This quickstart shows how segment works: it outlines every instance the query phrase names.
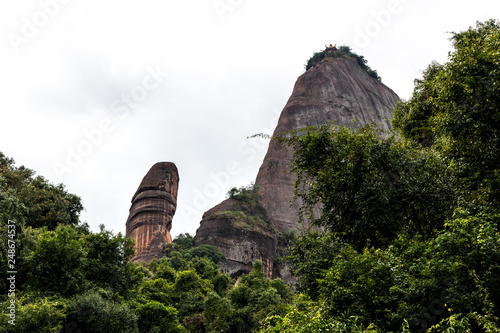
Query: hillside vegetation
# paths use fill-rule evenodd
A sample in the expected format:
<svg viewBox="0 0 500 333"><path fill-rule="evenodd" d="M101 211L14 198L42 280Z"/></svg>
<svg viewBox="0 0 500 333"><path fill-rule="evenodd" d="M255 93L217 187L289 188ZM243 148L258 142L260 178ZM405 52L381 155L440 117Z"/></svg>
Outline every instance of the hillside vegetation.
<svg viewBox="0 0 500 333"><path fill-rule="evenodd" d="M313 207L321 207L321 216L313 221L310 232L296 239L291 256L295 274L301 279L294 303L289 306L286 315L267 318L266 332L499 332L500 300L500 45L500 24L492 19L463 32L452 34L453 49L446 64L431 64L416 83L413 96L396 107L393 123L396 131L384 134L370 126L354 130L324 126L290 134L276 139L295 148L292 170L297 174L296 195L303 203L302 218L309 217Z"/></svg>

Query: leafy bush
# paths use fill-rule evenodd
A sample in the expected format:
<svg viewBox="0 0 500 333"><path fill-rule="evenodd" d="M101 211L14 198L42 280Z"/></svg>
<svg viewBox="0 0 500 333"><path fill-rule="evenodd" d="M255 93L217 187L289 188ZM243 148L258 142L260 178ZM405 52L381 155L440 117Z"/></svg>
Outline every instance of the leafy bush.
<svg viewBox="0 0 500 333"><path fill-rule="evenodd" d="M230 330L233 317L233 309L230 302L227 298L220 297L217 293L213 292L209 292L207 296L204 301L204 309L203 314L206 319L207 317L207 327L210 332L227 332Z"/></svg>
<svg viewBox="0 0 500 333"><path fill-rule="evenodd" d="M24 290L43 292L49 294L58 294L68 297L81 293L91 287L110 288L123 295L135 284L139 283L140 276L136 276L133 271L133 265L128 261L133 253L132 240L121 235L120 233L116 236L102 227L100 233L90 233L86 228L59 225L54 232L43 229L26 229L23 241L24 245L20 255L23 261L22 270L27 272L23 275L26 281L22 284Z"/></svg>
<svg viewBox="0 0 500 333"><path fill-rule="evenodd" d="M420 145L431 146L442 154L448 161L450 170L457 174L457 182L463 192L464 202L477 202L483 200L500 207L500 136L500 92L499 88L500 72L498 68L500 61L498 46L500 42L500 22L496 20L489 20L485 22L478 22L476 26L463 32L453 34L452 39L454 49L450 54L448 62L443 65L433 64L424 72L423 79L417 81L413 95L409 101L399 104L395 111L393 125L400 130L405 138Z"/></svg>
<svg viewBox="0 0 500 333"><path fill-rule="evenodd" d="M260 194L258 193L259 187L253 183L249 185L238 188L234 187L229 190L227 194L228 198L235 200L233 207L251 212L253 212L257 207L261 198Z"/></svg>
<svg viewBox="0 0 500 333"><path fill-rule="evenodd" d="M342 242L347 242L359 251L368 246L383 247L389 245L402 230L428 237L443 226L444 219L451 216L456 199L451 185L452 179L439 155L431 151L409 149L394 135L383 133L371 125L356 129L341 128L326 126L309 128L278 139L279 141L290 144L296 151L292 160L292 169L298 176L295 186L297 196L303 203L301 209L301 217L310 217L312 210L320 205L321 216L311 222L314 226L326 228Z"/></svg>
<svg viewBox="0 0 500 333"><path fill-rule="evenodd" d="M383 332L396 331L405 325L413 331L423 331L434 325L434 332L452 331L461 327L473 328L479 326L492 329L485 331L498 332L496 320L500 313L495 305L500 303L500 266L500 243L498 239L500 220L500 214L488 210L476 215L471 215L462 209L457 209L455 215L435 237L427 240L409 235L402 235L387 249L370 248L358 253L349 246L329 245L333 241L327 237L311 239L311 235L300 237L301 245L293 251L308 252L303 262L295 261L300 259L294 257L294 264L300 267L302 291L307 294L308 302L299 297L287 311L285 316L270 316L264 322L270 332L283 331L297 331L291 328L308 322L317 329L331 329L333 323L349 325L349 316L355 315L360 325L366 327L372 322ZM470 332L484 332L472 328Z"/></svg>
<svg viewBox="0 0 500 333"><path fill-rule="evenodd" d="M230 221L234 227L244 230L260 232L265 235L272 237L277 233L272 224L270 224L265 209L260 204L261 196L258 191L259 187L251 183L250 185L238 188L234 187L229 190L227 194L228 198L233 199L233 203L230 210L222 212L215 213L213 217L225 218Z"/></svg>
<svg viewBox="0 0 500 333"><path fill-rule="evenodd" d="M352 58L367 72L369 76L378 80L381 81L380 77L376 71L372 69L367 65L367 61L364 57L353 52L349 46L344 45L339 47L337 51L330 53L323 51L319 52L315 52L307 62L304 69L308 70L318 64L326 58L331 57L335 58L336 57Z"/></svg>
<svg viewBox="0 0 500 333"><path fill-rule="evenodd" d="M138 333L137 316L127 305L118 303L105 299L98 293L94 291L90 291L83 294L75 296L68 304L69 313L68 318L68 322L74 322L82 333L99 333L103 332L114 333Z"/></svg>
<svg viewBox="0 0 500 333"><path fill-rule="evenodd" d="M288 287L279 279L274 282L266 278L262 270L263 265L260 260L255 260L252 271L247 275L243 275L236 286L229 291L228 297L235 312L234 324L237 329L245 331L250 327L258 328L262 320L270 315L279 314L283 315L285 306L291 299L291 294Z"/></svg>
<svg viewBox="0 0 500 333"><path fill-rule="evenodd" d="M0 203L2 207L0 214L3 220L16 218L18 223L24 223L28 226L37 227L47 227L53 231L59 224L76 226L79 222L79 215L83 208L81 200L78 196L68 193L62 184L54 185L41 176L36 176L34 171L23 166L15 167L13 159L7 157L0 152ZM11 215L4 216L4 212L7 213L7 209L13 205L16 206Z"/></svg>
<svg viewBox="0 0 500 333"><path fill-rule="evenodd" d="M189 251L190 255L194 258L206 258L213 262L214 264L218 264L224 259L225 259L224 255L221 250L217 247L211 245L203 244L196 247L195 247Z"/></svg>
<svg viewBox="0 0 500 333"><path fill-rule="evenodd" d="M139 331L141 333L155 333L172 332L170 333L179 332L185 332L185 329L180 324L177 317L178 311L174 308L170 306L166 306L161 303L154 301L149 302L139 306L136 311L139 317L138 323Z"/></svg>
<svg viewBox="0 0 500 333"><path fill-rule="evenodd" d="M32 303L22 305L16 302L16 316L14 321L15 326L7 322L12 319L4 313L0 314L0 327L4 327L5 331L0 329L0 331L8 333L30 333L34 332L45 333L57 332L61 331L65 324L66 314L66 305L59 301L50 301L45 298ZM5 310L7 301L1 310Z"/></svg>
<svg viewBox="0 0 500 333"><path fill-rule="evenodd" d="M306 333L314 333L318 332L331 333L349 333L353 332L362 333L382 333L375 324L364 325L358 316L348 316L340 320L333 320L323 313L326 304L314 302L303 295L298 294L295 298L293 303L287 306L286 315L273 315L266 318L263 323L262 333L279 333L283 332Z"/></svg>

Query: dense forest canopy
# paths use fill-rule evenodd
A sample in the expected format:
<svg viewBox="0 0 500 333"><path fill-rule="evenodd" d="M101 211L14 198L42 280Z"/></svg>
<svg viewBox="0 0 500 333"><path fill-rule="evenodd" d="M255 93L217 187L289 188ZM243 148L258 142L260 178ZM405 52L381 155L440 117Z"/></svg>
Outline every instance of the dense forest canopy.
<svg viewBox="0 0 500 333"><path fill-rule="evenodd" d="M191 234L182 234L166 247L164 257L147 264L132 263L134 241L119 234L115 235L102 226L100 232L92 232L78 217L83 208L80 198L67 192L63 185L54 185L25 167L16 167L13 160L0 153L1 289L7 291L12 285L8 262L15 259L15 296L5 291L1 295L0 332L347 332L499 332L500 300L500 23L490 19L462 32L452 34L453 50L445 64L431 63L416 82L412 98L397 105L393 118L394 132L384 133L372 126L350 129L327 125L294 132L275 139L296 149L291 170L297 174L296 195L302 204L301 218L312 219L311 210L319 208L321 212L309 231L294 238L288 259L299 282L291 288L280 279L266 280L260 260L255 261L252 271L235 281L219 270L218 263L225 258L218 248L206 245L194 246ZM230 190L228 195L250 212L259 202L254 186ZM15 324L10 308L12 298L15 302Z"/></svg>

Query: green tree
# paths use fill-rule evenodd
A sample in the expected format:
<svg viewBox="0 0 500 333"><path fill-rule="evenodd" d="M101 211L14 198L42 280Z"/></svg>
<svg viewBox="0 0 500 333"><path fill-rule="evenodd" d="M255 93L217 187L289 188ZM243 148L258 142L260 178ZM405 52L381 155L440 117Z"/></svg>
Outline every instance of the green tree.
<svg viewBox="0 0 500 333"><path fill-rule="evenodd" d="M296 237L292 245L291 252L289 257L292 267L292 273L299 278L300 285L300 289L313 299L317 299L320 293L318 280L322 278L325 273L332 265L340 251L341 245L332 233L328 233L317 231L311 231L300 237Z"/></svg>
<svg viewBox="0 0 500 333"><path fill-rule="evenodd" d="M72 327L79 330L83 333L99 333L103 332L116 333L138 333L138 328L137 323L138 319L136 314L125 304L122 304L105 299L98 293L94 291L90 291L76 296L68 302L68 308L69 312L67 322L73 324Z"/></svg>
<svg viewBox="0 0 500 333"><path fill-rule="evenodd" d="M187 262L189 261L190 257L191 256L187 253L190 251L183 251L181 252L174 249L167 249L167 251L166 255L169 260L170 264L173 269L177 271L182 270L186 270L188 269Z"/></svg>
<svg viewBox="0 0 500 333"><path fill-rule="evenodd" d="M0 315L0 332L13 333L30 333L34 332L45 333L58 332L62 330L65 324L66 314L66 305L60 301L51 301L46 298L44 298L32 303L23 304L18 301L16 307L14 325L8 322L13 319L9 317L4 313L5 309L2 305L2 312Z"/></svg>
<svg viewBox="0 0 500 333"><path fill-rule="evenodd" d="M1 221L5 221L12 220L16 222L20 226L24 226L28 210L21 200L18 198L16 190L9 185L4 177L3 172L0 176L0 204L2 208L0 211L0 215ZM2 223L2 229L5 224L6 223ZM5 232L6 235L6 229Z"/></svg>
<svg viewBox="0 0 500 333"><path fill-rule="evenodd" d="M178 251L187 250L189 250L195 246L194 244L192 235L191 235L187 233L183 234L179 234L173 241L173 244Z"/></svg>
<svg viewBox="0 0 500 333"><path fill-rule="evenodd" d="M299 333L310 333L323 332L327 333L348 332L371 333L376 333L381 332L374 323L366 326L361 323L358 317L354 316L349 316L343 320L333 320L324 314L325 308L324 304L318 303L312 301L302 294L298 294L294 299L292 304L288 305L286 311L286 315L272 315L266 318L263 322L263 327L261 332L266 333L296 332Z"/></svg>
<svg viewBox="0 0 500 333"><path fill-rule="evenodd" d="M173 243L167 245L165 253L166 260L168 260L170 266L175 270L188 270L188 262L194 258L201 258L205 257L217 264L224 259L224 256L218 247L205 244L195 246L191 235L187 234L181 234L174 239Z"/></svg>
<svg viewBox="0 0 500 333"><path fill-rule="evenodd" d="M88 288L88 284L85 278L84 268L87 251L84 247L82 240L82 236L74 227L68 226L61 226L54 231L45 231L35 236L32 247L24 246L22 256L24 263L22 269L27 279L22 288L25 290L29 290L52 294L60 294L64 296L71 296L84 291Z"/></svg>
<svg viewBox="0 0 500 333"><path fill-rule="evenodd" d="M81 240L83 246L86 252L85 260L83 264L86 279L92 281L92 285L104 288L109 287L114 291L124 296L128 296L127 291L135 286L141 278L135 274L130 260L134 255L134 240L124 236L120 233L114 236L111 231L105 230L104 225L100 225L100 233L88 233L83 236Z"/></svg>
<svg viewBox="0 0 500 333"><path fill-rule="evenodd" d="M498 330L500 283L500 243L498 239L500 223L500 216L497 212L486 209L474 215L460 207L435 237L428 239L402 234L386 249L369 249L359 252L347 245L335 250L325 266L316 276L314 299L300 297L287 307L286 314L271 314L262 322L268 332L283 331L300 331L299 327L303 326L304 332L321 330L334 332L342 327L351 327L353 315L358 326L368 328L370 324L382 332L407 331L423 331L434 326L433 332L459 330L465 326L473 332L481 332ZM310 295L309 288L304 291Z"/></svg>
<svg viewBox="0 0 500 333"><path fill-rule="evenodd" d="M180 320L193 315L203 313L203 303L207 293L213 290L213 286L209 280L203 279L193 270L178 271L175 283L173 285L173 293L176 306L179 312L179 316Z"/></svg>
<svg viewBox="0 0 500 333"><path fill-rule="evenodd" d="M193 258L206 258L211 261L215 264L219 264L225 258L222 252L218 247L206 244L202 244L193 248L189 251L189 256Z"/></svg>
<svg viewBox="0 0 500 333"><path fill-rule="evenodd" d="M241 276L237 284L228 293L227 297L231 302L234 312L233 330L247 331L259 329L260 321L272 314L283 314L285 305L291 300L291 294L288 287L279 279L274 282L266 278L262 268L262 261L256 260L253 265L253 269L249 274Z"/></svg>
<svg viewBox="0 0 500 333"><path fill-rule="evenodd" d="M449 56L448 62L441 66L433 65L425 72L422 80L418 81L412 98L407 102L400 104L395 111L394 126L400 129L405 137L418 143L427 145L431 144L448 158L451 169L456 173L457 183L462 189L466 201L473 201L478 193L488 201L496 205L500 204L500 171L498 162L500 156L500 73L498 66L500 59L499 47L500 39L500 23L494 19L479 23L463 32L453 33L451 39L454 49Z"/></svg>
<svg viewBox="0 0 500 333"><path fill-rule="evenodd" d="M158 278L161 278L166 280L171 283L175 282L176 276L176 271L171 267L170 262L167 257L164 257L160 259L159 264L157 268L155 276Z"/></svg>
<svg viewBox="0 0 500 333"><path fill-rule="evenodd" d="M114 235L102 227L100 233L90 233L88 229L62 225L51 231L44 229L34 229L28 228L22 241L24 245L19 257L23 263L20 269L25 280L22 286L23 290L62 295L68 297L78 294L86 290L91 286L95 288L109 288L124 296L128 295L128 291L136 286L142 278L140 272L136 272L129 260L133 253L133 242L120 234Z"/></svg>
<svg viewBox="0 0 500 333"><path fill-rule="evenodd" d="M446 165L439 156L431 151L411 149L402 142L394 135L383 133L372 126L353 129L322 126L303 130L277 140L292 145L295 151L292 161L292 169L298 176L296 183L296 195L303 203L300 214L303 219L311 217L312 210L319 208L321 212L320 217L312 220L312 226L325 228L328 232L332 232L339 242L347 242L360 251L367 246L387 246L402 231L419 234L427 237L432 236L435 230L441 228L445 218L451 215L456 200L451 184L451 178L446 169Z"/></svg>
<svg viewBox="0 0 500 333"><path fill-rule="evenodd" d="M206 257L195 257L189 262L189 266L196 271L197 274L203 279L209 280L212 284L214 286L214 290L221 295L225 294L230 282L230 277L226 274L222 274L219 269L217 265Z"/></svg>
<svg viewBox="0 0 500 333"><path fill-rule="evenodd" d="M4 199L8 210L4 211L13 214L6 217L9 219L17 219L19 223L24 222L26 226L39 227L46 227L50 230L54 230L58 224L69 225L77 225L79 221L79 215L83 208L80 198L75 195L67 193L62 184L56 185L50 184L46 179L41 176L35 176L35 172L22 166L16 167L13 159L7 158L4 154L0 153L0 204ZM12 209L14 203L16 206L15 210Z"/></svg>
<svg viewBox="0 0 500 333"><path fill-rule="evenodd" d="M16 167L13 159L7 157L0 152L0 221L0 264L0 288L4 290L7 270L8 239L16 242L16 256L18 264L20 259L19 255L25 244L23 233L27 227L39 228L44 227L50 230L55 230L58 225L66 225L77 226L79 221L79 214L83 208L80 198L75 195L67 193L62 184L53 185L41 176L35 176L35 172L23 166ZM15 234L8 234L8 220L15 221L14 227Z"/></svg>
<svg viewBox="0 0 500 333"><path fill-rule="evenodd" d="M142 298L143 296L146 300L158 302L168 306L173 305L174 301L172 299L173 288L172 283L170 283L166 280L161 278L157 278L157 279L145 281L142 286L140 291Z"/></svg>
<svg viewBox="0 0 500 333"><path fill-rule="evenodd" d="M178 321L177 315L178 313L176 309L170 306L166 306L160 302L150 301L148 303L140 305L136 310L139 317L138 322L139 332L144 333L185 332L185 330Z"/></svg>
<svg viewBox="0 0 500 333"><path fill-rule="evenodd" d="M204 307L203 314L207 321L207 326L208 332L229 332L232 323L233 315L233 309L229 300L225 298L221 297L215 292L209 292L206 297L204 301Z"/></svg>
<svg viewBox="0 0 500 333"><path fill-rule="evenodd" d="M436 62L432 62L423 73L423 78L414 80L415 85L412 97L409 101L404 102L400 101L397 105L394 111L394 117L392 121L393 126L401 131L402 136L424 147L431 147L435 141L435 134L431 122L431 118L434 114L436 110L435 101L437 97L437 88L433 81L443 68L443 66Z"/></svg>
<svg viewBox="0 0 500 333"><path fill-rule="evenodd" d="M175 282L173 286L175 292L179 294L190 292L199 292L205 295L212 287L209 280L203 279L193 270L189 270L185 271L178 272Z"/></svg>
<svg viewBox="0 0 500 333"><path fill-rule="evenodd" d="M367 64L367 60L361 55L354 53L350 47L345 45L343 45L338 48L338 50L332 53L328 53L325 51L319 52L315 52L308 60L305 66L306 71L318 64L326 58L331 57L341 57L354 59L358 64L362 68L366 71L368 75L380 81L381 79L377 72L369 67Z"/></svg>

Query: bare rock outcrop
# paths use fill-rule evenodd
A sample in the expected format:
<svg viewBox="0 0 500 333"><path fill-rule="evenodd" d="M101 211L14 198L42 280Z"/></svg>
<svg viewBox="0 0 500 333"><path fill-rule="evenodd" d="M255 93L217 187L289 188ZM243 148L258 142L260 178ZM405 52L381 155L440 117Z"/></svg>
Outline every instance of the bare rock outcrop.
<svg viewBox="0 0 500 333"><path fill-rule="evenodd" d="M158 162L148 172L143 179L132 199L132 203L126 225L126 235L135 239L136 243L136 256L131 260L149 262L154 258L160 258L163 254L164 245L173 241L170 232L172 225L172 219L176 211L178 187L179 179L177 167L173 163L167 162Z"/></svg>
<svg viewBox="0 0 500 333"><path fill-rule="evenodd" d="M310 69L298 78L292 94L283 110L273 135L306 127L330 123L340 126L351 127L374 123L382 129L387 130L391 128L392 111L399 98L394 92L379 81L371 77L359 66L355 60L347 58L327 58L324 62ZM258 173L255 183L259 187L262 197L261 204L266 210L271 223L281 232L286 232L292 230L298 231L300 226L297 222L298 206L292 204L295 178L289 171L293 150L283 146L271 139L268 150Z"/></svg>
<svg viewBox="0 0 500 333"><path fill-rule="evenodd" d="M245 270L250 271L252 262L256 259L262 259L269 277L282 276L286 280L289 275L286 267L275 267L274 260L280 251L278 244L282 243L288 233L303 229L297 219L299 210L298 205L292 205L295 177L289 171L293 150L283 146L272 140L254 183L259 187L259 205L265 217L264 224L268 226L264 232L258 228L251 229L253 233L236 226L244 220L250 221L248 214L237 216L230 198L205 213L194 239L196 244L208 244L220 247L227 258L222 267L231 275L236 276ZM399 98L394 92L379 81L371 77L357 63L354 59L340 57L326 59L300 76L296 82L292 94L282 112L274 135L287 131L317 125L332 123L339 126L358 126L370 123L374 123L381 128L386 130L391 128L392 111ZM253 252L253 257L246 255Z"/></svg>
<svg viewBox="0 0 500 333"><path fill-rule="evenodd" d="M223 273L227 273L232 277L237 277L252 270L252 263L259 258L263 263L263 269L269 279L273 277L273 261L277 254L277 233L273 226L269 223L264 209L259 205L250 209L244 207L236 200L229 198L205 213L203 217L203 221L196 233L195 240L195 244L208 244L218 246L225 256L225 260L220 263L219 267Z"/></svg>

